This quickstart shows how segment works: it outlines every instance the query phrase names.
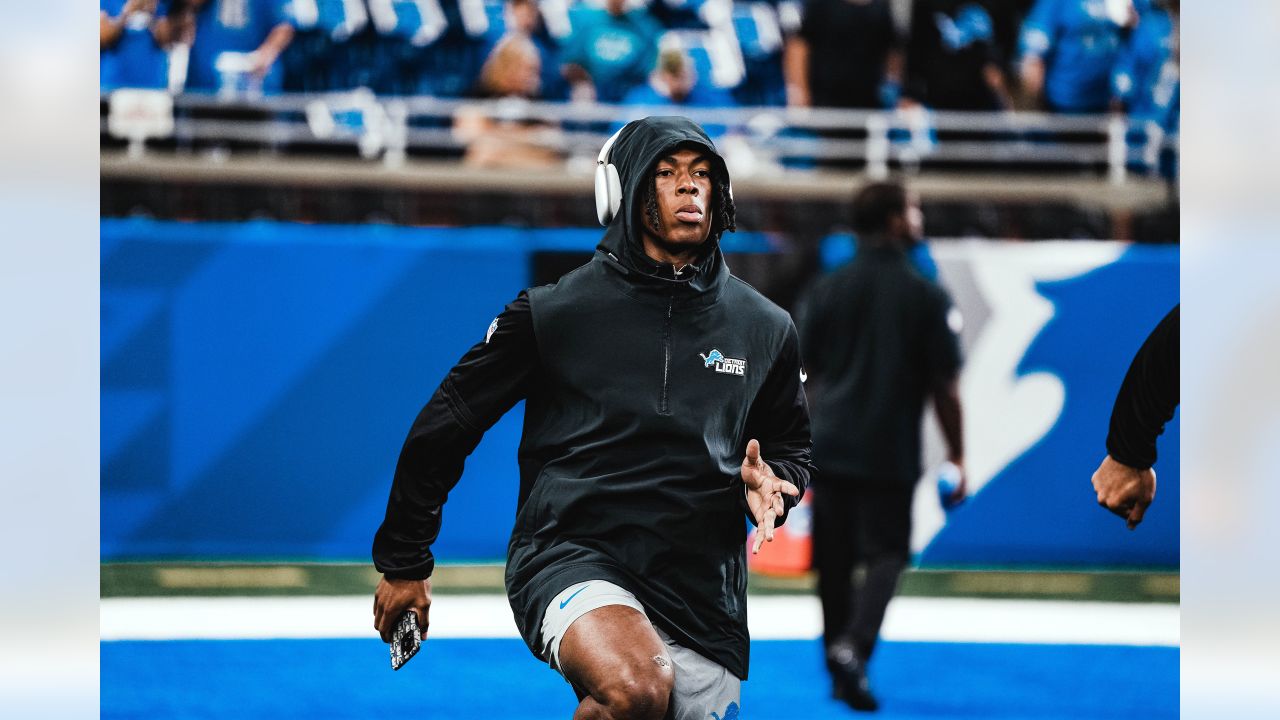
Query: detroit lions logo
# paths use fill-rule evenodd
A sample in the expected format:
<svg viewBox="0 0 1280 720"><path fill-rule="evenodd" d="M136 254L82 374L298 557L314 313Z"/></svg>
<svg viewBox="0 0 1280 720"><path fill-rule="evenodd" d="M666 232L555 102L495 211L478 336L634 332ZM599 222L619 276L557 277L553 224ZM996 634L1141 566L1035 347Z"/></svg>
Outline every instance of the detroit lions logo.
<svg viewBox="0 0 1280 720"><path fill-rule="evenodd" d="M975 43L992 41L994 34L993 23L988 13L979 5L970 4L962 7L954 20L943 12L935 13L935 21L943 43L953 52L959 52Z"/></svg>
<svg viewBox="0 0 1280 720"><path fill-rule="evenodd" d="M709 714L716 720L739 720L739 715L740 711L737 702L731 702L726 709L723 716L719 715L713 711Z"/></svg>
<svg viewBox="0 0 1280 720"><path fill-rule="evenodd" d="M745 376L746 360L726 357L717 349L713 349L708 353L699 353L699 357L703 360L705 368L712 368L718 373L741 376Z"/></svg>

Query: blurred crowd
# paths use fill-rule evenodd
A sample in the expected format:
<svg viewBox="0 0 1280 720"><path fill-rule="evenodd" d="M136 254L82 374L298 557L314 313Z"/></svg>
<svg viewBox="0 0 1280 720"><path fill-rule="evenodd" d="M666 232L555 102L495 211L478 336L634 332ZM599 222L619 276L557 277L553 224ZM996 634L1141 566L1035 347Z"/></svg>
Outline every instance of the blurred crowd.
<svg viewBox="0 0 1280 720"><path fill-rule="evenodd" d="M540 99L711 106L756 105L885 108L918 104L938 109L989 110L1017 107L1075 114L1120 110L1147 115L1177 112L1179 0L577 0L101 0L101 88L148 87L211 93L245 81L259 84L263 92L320 92L366 87L379 94L450 97L515 95Z"/></svg>
<svg viewBox="0 0 1280 720"><path fill-rule="evenodd" d="M768 106L996 111L1016 108L1067 114L1121 112L1166 134L1177 133L1179 100L1178 0L101 0L101 91L125 87L161 88L176 92L233 94L314 93L366 88L378 95L618 103L631 105L701 107ZM457 129L482 157L518 158L531 147L530 164L538 164L540 125L462 114ZM485 143L498 125L516 143Z"/></svg>

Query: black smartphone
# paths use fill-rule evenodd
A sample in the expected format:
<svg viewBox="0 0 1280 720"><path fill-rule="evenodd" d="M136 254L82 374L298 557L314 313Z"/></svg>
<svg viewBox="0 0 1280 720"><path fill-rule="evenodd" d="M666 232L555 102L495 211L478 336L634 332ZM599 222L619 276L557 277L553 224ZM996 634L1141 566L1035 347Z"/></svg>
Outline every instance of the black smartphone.
<svg viewBox="0 0 1280 720"><path fill-rule="evenodd" d="M393 670L398 670L413 657L417 654L421 645L421 631L417 621L416 611L408 610L403 614L398 622L390 644L390 650L391 666Z"/></svg>

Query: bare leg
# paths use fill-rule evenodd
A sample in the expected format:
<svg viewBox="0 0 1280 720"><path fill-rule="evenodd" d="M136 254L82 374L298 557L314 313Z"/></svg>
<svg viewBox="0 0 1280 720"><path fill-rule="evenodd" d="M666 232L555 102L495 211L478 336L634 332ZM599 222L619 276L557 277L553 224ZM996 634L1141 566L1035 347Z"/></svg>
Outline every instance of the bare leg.
<svg viewBox="0 0 1280 720"><path fill-rule="evenodd" d="M561 671L583 697L574 715L574 720L661 720L666 713L674 682L672 666L666 647L643 614L630 607L619 605L608 605L589 612L574 622L565 633L560 645L559 655Z"/></svg>

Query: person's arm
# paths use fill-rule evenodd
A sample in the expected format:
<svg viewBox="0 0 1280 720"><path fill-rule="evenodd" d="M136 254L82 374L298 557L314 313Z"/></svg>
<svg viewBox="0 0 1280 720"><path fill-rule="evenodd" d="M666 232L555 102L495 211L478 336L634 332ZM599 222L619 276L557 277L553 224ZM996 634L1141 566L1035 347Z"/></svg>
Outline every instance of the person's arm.
<svg viewBox="0 0 1280 720"><path fill-rule="evenodd" d="M572 100L576 102L591 102L595 100L596 94L593 80L588 72L582 65L575 62L566 62L562 67L562 74L570 86L570 95Z"/></svg>
<svg viewBox="0 0 1280 720"><path fill-rule="evenodd" d="M104 10L100 12L100 50L105 50L114 46L123 33L125 16L123 13L119 16L113 18Z"/></svg>
<svg viewBox="0 0 1280 720"><path fill-rule="evenodd" d="M912 8L910 24L906 45L905 65L903 74L904 78L899 107L911 107L924 102L927 98L928 89L926 76L924 70L928 57L928 52L934 43L938 42L936 23L922 0L914 0Z"/></svg>
<svg viewBox="0 0 1280 720"><path fill-rule="evenodd" d="M1092 478L1098 502L1112 512L1125 518L1131 530L1142 521L1146 509L1154 498L1156 483L1152 467L1157 459L1156 440L1174 414L1179 402L1179 370L1180 306L1175 306L1161 321L1142 345L1129 367L1114 404L1106 443L1107 455Z"/></svg>
<svg viewBox="0 0 1280 720"><path fill-rule="evenodd" d="M561 73L570 87L570 99L575 102L594 102L596 95L594 81L587 69L589 62L589 51L588 44L589 26L576 27L566 41L561 58Z"/></svg>
<svg viewBox="0 0 1280 720"><path fill-rule="evenodd" d="M933 387L932 398L935 410L947 449L947 460L960 469L960 480L949 501L952 505L962 500L967 492L967 475L964 470L963 416L960 398L958 377L953 377L948 380L939 382Z"/></svg>
<svg viewBox="0 0 1280 720"><path fill-rule="evenodd" d="M150 30L157 45L162 48L167 48L177 40L180 26L169 17L169 7L171 2L155 2L154 17Z"/></svg>
<svg viewBox="0 0 1280 720"><path fill-rule="evenodd" d="M894 20L889 4L885 3L882 7L879 20L879 35L887 41L882 78L879 90L880 94L881 107L891 109L897 106L902 94L902 87L905 79L906 58L905 43Z"/></svg>
<svg viewBox="0 0 1280 720"><path fill-rule="evenodd" d="M100 10L100 50L104 50L114 46L123 34L128 16L137 10L144 9L152 0L126 0L117 16L111 17L105 8Z"/></svg>
<svg viewBox="0 0 1280 720"><path fill-rule="evenodd" d="M902 97L902 87L905 75L906 58L902 47L895 45L888 50L886 57L884 75L880 88L880 98L882 107L889 109L897 107Z"/></svg>
<svg viewBox="0 0 1280 720"><path fill-rule="evenodd" d="M1023 92L1030 102L1037 103L1041 101L1044 90L1046 70L1046 58L1052 49L1055 33L1058 0L1038 0L1024 22L1020 39L1021 49L1020 76Z"/></svg>
<svg viewBox="0 0 1280 720"><path fill-rule="evenodd" d="M1136 37L1132 36L1122 46L1112 69L1111 78L1111 88L1112 96L1110 106L1113 112L1127 112L1136 91L1137 64Z"/></svg>
<svg viewBox="0 0 1280 720"><path fill-rule="evenodd" d="M748 516L762 531L757 534L756 551L762 540L772 540L773 528L783 524L790 509L800 501L815 469L812 462L809 412L802 379L803 369L800 356L798 333L791 325L784 343L750 409L745 428L748 441L741 473L745 488L744 497Z"/></svg>
<svg viewBox="0 0 1280 720"><path fill-rule="evenodd" d="M537 355L528 296L522 292L495 320L484 340L472 347L452 369L415 420L400 453L383 522L375 535L372 551L374 565L384 576L375 593L375 625L386 642L402 612L411 608L418 611L420 625L426 630L430 600L429 578L436 562L430 548L440 530L443 504L462 474L465 459L474 449L486 431L527 393L528 384L536 369Z"/></svg>
<svg viewBox="0 0 1280 720"><path fill-rule="evenodd" d="M811 35L819 13L813 3L807 2L796 6L801 16L798 31L787 35L784 42L783 55L783 66L787 105L791 107L811 107L812 102L809 79L810 61L810 45L808 39Z"/></svg>
<svg viewBox="0 0 1280 720"><path fill-rule="evenodd" d="M807 40L799 35L788 37L784 46L783 62L787 104L792 107L811 107L811 99L809 81L809 66L810 48Z"/></svg>
<svg viewBox="0 0 1280 720"><path fill-rule="evenodd" d="M982 69L983 82L987 85L1000 108L1004 110L1012 110L1014 106L1014 100L1008 86L1008 81L1005 73L1006 59L1006 51L996 33L994 20L992 20L992 34L981 42L986 61Z"/></svg>
<svg viewBox="0 0 1280 720"><path fill-rule="evenodd" d="M253 53L254 62L252 72L259 76L265 76L279 57L293 40L295 33L294 26L288 22L281 22L274 26L264 41Z"/></svg>
<svg viewBox="0 0 1280 720"><path fill-rule="evenodd" d="M959 390L959 373L962 361L959 333L962 324L958 309L954 307L948 295L939 286L929 318L926 333L925 356L928 362L927 371L931 379L930 394L947 449L947 460L960 469L960 479L956 489L949 500L952 505L961 501L967 493L967 474L964 463L963 416Z"/></svg>
<svg viewBox="0 0 1280 720"><path fill-rule="evenodd" d="M1013 108L1014 104L1012 95L1008 89L1004 73L999 64L990 62L983 67L983 78L1002 109L1008 110Z"/></svg>

